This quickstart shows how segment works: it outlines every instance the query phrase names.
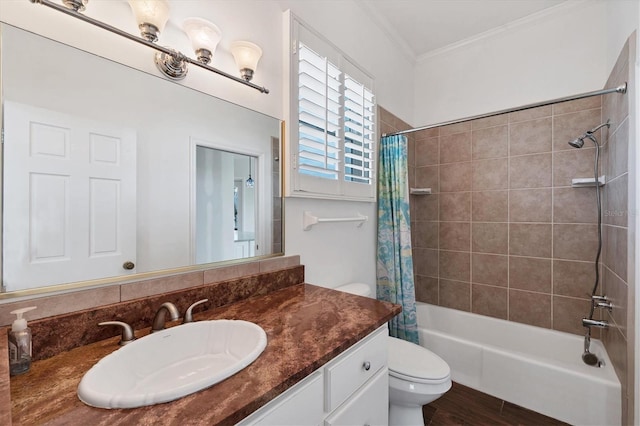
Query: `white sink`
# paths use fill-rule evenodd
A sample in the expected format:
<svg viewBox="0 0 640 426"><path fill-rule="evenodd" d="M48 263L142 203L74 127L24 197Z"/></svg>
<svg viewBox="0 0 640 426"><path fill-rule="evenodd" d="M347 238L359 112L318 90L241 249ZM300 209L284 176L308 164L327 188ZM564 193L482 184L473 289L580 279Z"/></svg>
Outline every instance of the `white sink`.
<svg viewBox="0 0 640 426"><path fill-rule="evenodd" d="M260 326L250 322L238 320L216 320L189 323L154 333L133 342L104 357L85 374L78 387L78 397L88 405L101 408L133 408L171 401L211 386L231 376L251 364L265 349L267 342L266 334Z"/></svg>

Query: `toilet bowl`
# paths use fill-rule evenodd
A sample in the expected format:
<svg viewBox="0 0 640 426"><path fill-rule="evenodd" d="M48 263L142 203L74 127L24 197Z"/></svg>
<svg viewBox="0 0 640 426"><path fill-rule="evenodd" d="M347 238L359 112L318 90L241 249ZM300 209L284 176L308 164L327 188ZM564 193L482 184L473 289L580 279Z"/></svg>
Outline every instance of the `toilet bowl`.
<svg viewBox="0 0 640 426"><path fill-rule="evenodd" d="M389 398L389 424L393 426L398 425L424 425L422 410L422 406L436 400L451 388L450 368L447 363L434 353L418 345L404 340L389 336L388 341ZM335 288L338 290L367 297L371 294L370 287L362 283L353 283Z"/></svg>

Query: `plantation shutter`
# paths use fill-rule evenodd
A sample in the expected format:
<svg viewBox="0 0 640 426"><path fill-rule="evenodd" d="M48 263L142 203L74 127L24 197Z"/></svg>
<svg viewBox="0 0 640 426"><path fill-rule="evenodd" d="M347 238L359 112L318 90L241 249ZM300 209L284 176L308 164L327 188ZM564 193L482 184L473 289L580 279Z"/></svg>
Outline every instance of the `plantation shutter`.
<svg viewBox="0 0 640 426"><path fill-rule="evenodd" d="M373 81L347 59L334 47L319 36L302 26L297 24L292 67L298 83L293 85L293 105L297 105L296 116L292 117L293 122L297 121L297 140L291 144L295 157L293 164L294 191L312 196L328 196L332 198L375 199L375 100L372 89Z"/></svg>

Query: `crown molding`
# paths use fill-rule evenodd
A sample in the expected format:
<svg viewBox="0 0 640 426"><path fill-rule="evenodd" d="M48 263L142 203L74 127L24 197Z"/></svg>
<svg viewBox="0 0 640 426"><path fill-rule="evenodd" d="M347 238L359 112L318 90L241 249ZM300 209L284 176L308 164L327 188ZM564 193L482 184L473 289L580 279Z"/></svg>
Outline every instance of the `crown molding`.
<svg viewBox="0 0 640 426"><path fill-rule="evenodd" d="M416 63L422 62L430 58L451 52L461 48L504 33L516 29L534 25L541 20L549 18L550 16L563 13L579 7L583 7L592 4L596 4L598 0L568 0L560 4L547 8L500 26L459 41L425 53L416 57Z"/></svg>

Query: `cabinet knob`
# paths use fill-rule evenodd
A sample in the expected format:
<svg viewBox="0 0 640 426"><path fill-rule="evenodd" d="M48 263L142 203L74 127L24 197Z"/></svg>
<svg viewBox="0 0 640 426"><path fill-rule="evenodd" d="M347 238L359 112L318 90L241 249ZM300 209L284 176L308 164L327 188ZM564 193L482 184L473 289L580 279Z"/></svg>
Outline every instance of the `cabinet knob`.
<svg viewBox="0 0 640 426"><path fill-rule="evenodd" d="M134 269L135 265L134 263L130 261L126 261L125 263L124 261L123 268L126 270L130 270Z"/></svg>
<svg viewBox="0 0 640 426"><path fill-rule="evenodd" d="M369 371L371 367L371 363L369 361L365 361L363 364L363 368L365 371Z"/></svg>

